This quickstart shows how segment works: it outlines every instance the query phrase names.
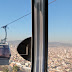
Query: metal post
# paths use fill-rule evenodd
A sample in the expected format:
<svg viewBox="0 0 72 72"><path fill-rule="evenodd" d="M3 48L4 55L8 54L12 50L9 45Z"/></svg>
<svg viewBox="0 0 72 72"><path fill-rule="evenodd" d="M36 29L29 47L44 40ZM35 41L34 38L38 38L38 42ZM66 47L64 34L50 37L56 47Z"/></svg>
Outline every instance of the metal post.
<svg viewBox="0 0 72 72"><path fill-rule="evenodd" d="M46 12L46 7L47 5L47 10L48 10L48 1L47 0L31 0L33 1L32 4L32 21L33 19L32 24L32 42L33 40L32 45L32 72L47 72L47 64L48 50L48 19L45 18L49 16L45 15L49 12L47 11ZM47 3L45 2L47 1ZM33 63L34 61L34 65Z"/></svg>
<svg viewBox="0 0 72 72"><path fill-rule="evenodd" d="M4 28L5 30L5 38L1 40L3 43L3 40L5 44L7 37L7 25L0 28Z"/></svg>

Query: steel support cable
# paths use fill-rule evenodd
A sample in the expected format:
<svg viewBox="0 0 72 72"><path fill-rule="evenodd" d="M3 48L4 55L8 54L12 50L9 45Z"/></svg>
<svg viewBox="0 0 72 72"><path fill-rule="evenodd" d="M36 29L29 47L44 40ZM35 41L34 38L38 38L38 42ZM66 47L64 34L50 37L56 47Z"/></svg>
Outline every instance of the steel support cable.
<svg viewBox="0 0 72 72"><path fill-rule="evenodd" d="M5 36L4 40L3 38L2 41L6 42L7 36L7 26L23 18L31 14L31 12L27 14L26 14L23 16L7 24L1 27L0 30L1 28L5 29L5 34L6 32Z"/></svg>
<svg viewBox="0 0 72 72"><path fill-rule="evenodd" d="M31 13L26 14L23 16L7 24L1 27L1 28L5 28L4 27L9 25L25 17L31 14L33 12L29 12Z"/></svg>
<svg viewBox="0 0 72 72"><path fill-rule="evenodd" d="M48 4L48 5L56 1L57 0L55 0L49 3Z"/></svg>

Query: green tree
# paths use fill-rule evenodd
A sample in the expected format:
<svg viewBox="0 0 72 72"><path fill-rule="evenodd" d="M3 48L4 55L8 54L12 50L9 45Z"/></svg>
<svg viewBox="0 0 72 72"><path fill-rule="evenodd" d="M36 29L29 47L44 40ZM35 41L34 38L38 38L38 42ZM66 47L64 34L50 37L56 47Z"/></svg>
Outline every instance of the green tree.
<svg viewBox="0 0 72 72"><path fill-rule="evenodd" d="M4 68L3 72L9 72L9 69L8 68Z"/></svg>
<svg viewBox="0 0 72 72"><path fill-rule="evenodd" d="M15 72L19 71L19 67L15 65L13 67L13 72Z"/></svg>

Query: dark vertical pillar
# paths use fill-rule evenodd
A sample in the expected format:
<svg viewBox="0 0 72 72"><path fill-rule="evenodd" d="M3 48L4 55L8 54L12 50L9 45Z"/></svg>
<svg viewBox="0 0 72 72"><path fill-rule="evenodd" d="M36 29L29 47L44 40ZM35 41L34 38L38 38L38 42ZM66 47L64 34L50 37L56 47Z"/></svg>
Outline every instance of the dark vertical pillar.
<svg viewBox="0 0 72 72"><path fill-rule="evenodd" d="M48 51L48 1L46 0L32 0L32 72L47 72L47 65Z"/></svg>

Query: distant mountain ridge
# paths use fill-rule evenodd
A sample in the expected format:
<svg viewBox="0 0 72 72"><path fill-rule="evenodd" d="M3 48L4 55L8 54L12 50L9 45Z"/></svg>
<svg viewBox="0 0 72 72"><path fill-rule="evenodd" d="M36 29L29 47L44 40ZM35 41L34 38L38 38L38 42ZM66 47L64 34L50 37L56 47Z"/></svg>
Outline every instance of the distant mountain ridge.
<svg viewBox="0 0 72 72"><path fill-rule="evenodd" d="M58 42L48 42L48 47L54 47L61 46L72 47L72 44L68 43L64 43Z"/></svg>
<svg viewBox="0 0 72 72"><path fill-rule="evenodd" d="M72 47L72 44L68 43L55 42L48 42L48 47L52 47L63 46L68 47ZM21 44L22 40L15 40L13 41L8 41L9 45L11 45L18 46L20 42Z"/></svg>
<svg viewBox="0 0 72 72"><path fill-rule="evenodd" d="M10 44L9 45L17 46L23 41L21 40L16 40L14 41L6 41Z"/></svg>

